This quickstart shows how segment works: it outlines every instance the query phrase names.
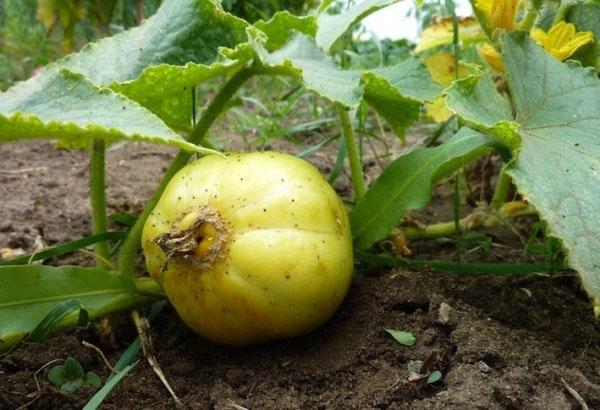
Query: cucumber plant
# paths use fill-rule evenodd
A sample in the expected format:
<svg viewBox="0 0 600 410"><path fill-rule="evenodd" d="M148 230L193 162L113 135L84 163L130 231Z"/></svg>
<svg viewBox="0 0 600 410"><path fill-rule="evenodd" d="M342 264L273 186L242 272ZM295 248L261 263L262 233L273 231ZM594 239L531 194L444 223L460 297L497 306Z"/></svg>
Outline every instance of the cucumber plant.
<svg viewBox="0 0 600 410"><path fill-rule="evenodd" d="M394 231L408 240L423 237L434 237L493 222L499 215L508 217L536 211L547 224L549 234L561 241L567 256L566 264L577 271L596 311L600 315L600 257L594 250L600 248L600 233L594 218L599 210L600 90L598 45L600 9L595 3L570 4L556 10L540 1L528 1L524 13L517 14L510 0L476 1L478 39L494 49L488 55L501 65L470 65L466 74L443 86L434 81L418 56L387 67L371 69L342 69L333 57L342 37L363 17L396 1L368 0L354 5L337 15L327 13L327 0L315 13L302 17L279 11L270 20L251 23L227 13L214 0L165 0L155 14L138 27L99 41L42 69L37 75L0 94L0 142L30 138L52 138L62 147L87 149L90 153L90 178L94 237L98 267L27 265L29 258L2 262L0 269L0 351L9 349L29 335L43 333L38 326L52 330L91 320L115 311L130 310L166 297L158 283L135 272L134 258L139 250L142 228L172 177L187 164L193 154L216 154L210 136L211 125L230 106L229 100L253 76L287 76L299 80L304 88L326 99L336 110L352 177L354 204L350 217L354 249L363 253ZM181 149L124 240L114 267L106 241L118 236L107 231L104 192L104 157L106 145L121 140L171 145ZM352 119L365 103L380 116L400 139L421 113L425 103L432 103L440 98L461 125L450 139L437 147L418 149L391 162L372 186L367 188ZM429 203L434 182L489 152L498 152L505 162L491 205L475 218L419 228L397 228L408 210L420 208ZM569 23L574 33L592 32L580 46L566 45L575 60L561 63L536 29L552 36L552 26ZM223 78L227 79L195 122L191 120L194 86ZM460 56L460 24L454 18L451 35L435 46L451 45L455 60ZM526 202L508 203L506 192L512 180Z"/></svg>

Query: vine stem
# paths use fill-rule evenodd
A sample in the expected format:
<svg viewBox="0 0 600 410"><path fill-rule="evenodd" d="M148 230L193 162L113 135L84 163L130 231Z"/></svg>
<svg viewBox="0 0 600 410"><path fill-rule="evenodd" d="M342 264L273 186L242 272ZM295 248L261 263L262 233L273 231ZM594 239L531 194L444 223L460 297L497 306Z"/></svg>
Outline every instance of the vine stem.
<svg viewBox="0 0 600 410"><path fill-rule="evenodd" d="M498 211L476 211L459 220L457 224L454 220L452 221L428 225L423 227L406 227L400 228L397 234L401 234L406 240L415 240L432 239L446 236L450 236L467 230L471 230L483 227L497 226L503 223L508 219L513 219L519 217L537 215L537 211L532 207L523 201L506 202Z"/></svg>
<svg viewBox="0 0 600 410"><path fill-rule="evenodd" d="M180 151L169 166L159 184L136 221L124 242L121 249L119 263L119 271L130 276L135 276L135 257L140 245L141 234L146 220L160 198L169 181L181 168L187 164L192 154L184 151ZM227 103L242 85L257 72L251 68L246 68L241 70L229 79L205 109L189 136L189 142L212 148L212 144L206 138L206 134L214 122L227 107Z"/></svg>
<svg viewBox="0 0 600 410"><path fill-rule="evenodd" d="M492 208L497 210L501 208L506 201L507 197L511 184L512 180L505 171L504 167L500 173L491 202Z"/></svg>
<svg viewBox="0 0 600 410"><path fill-rule="evenodd" d="M346 108L340 104L336 104L336 108L341 122L344 139L346 145L350 167L352 182L355 193L355 199L358 200L362 198L366 191L362 169L362 165L358 151L354 131L352 127L350 117Z"/></svg>
<svg viewBox="0 0 600 410"><path fill-rule="evenodd" d="M521 29L529 32L537 20L539 14L538 10L534 8L530 8L521 22L520 27Z"/></svg>
<svg viewBox="0 0 600 410"><path fill-rule="evenodd" d="M89 178L90 184L90 193L92 212L92 230L94 235L105 233L107 231L106 214L105 179L105 144L104 140L96 139L93 144L90 160ZM111 267L108 262L110 261L110 253L107 241L103 241L95 244L95 253L97 257L97 266L106 269L110 269Z"/></svg>

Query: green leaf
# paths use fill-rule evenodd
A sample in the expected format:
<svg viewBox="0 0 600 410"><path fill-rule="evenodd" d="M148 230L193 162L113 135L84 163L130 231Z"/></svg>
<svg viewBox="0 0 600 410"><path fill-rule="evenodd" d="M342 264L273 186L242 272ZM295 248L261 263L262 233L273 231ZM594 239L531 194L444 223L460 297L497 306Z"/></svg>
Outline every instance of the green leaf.
<svg viewBox="0 0 600 410"><path fill-rule="evenodd" d="M88 371L85 375L84 380L85 383L91 386L96 389L100 388L102 384L101 380L97 374L92 371Z"/></svg>
<svg viewBox="0 0 600 410"><path fill-rule="evenodd" d="M457 113L465 123L473 128L478 129L494 136L506 146L515 149L520 145L520 138L517 132L518 125L513 119L511 106L507 97L498 93L494 82L488 74L484 74L480 77L474 76L454 82L452 86L447 91L447 104L449 108ZM479 101L479 104L473 104L472 101Z"/></svg>
<svg viewBox="0 0 600 410"><path fill-rule="evenodd" d="M97 85L111 86L115 90L136 101L163 119L169 126L179 130L190 129L191 95L193 86L220 75L232 74L240 68L242 64L253 57L248 48L230 54L230 58L223 57L220 48L233 48L247 42L246 30L248 23L224 11L218 2L210 0L165 0L157 11L140 26L88 45L79 53L70 55L57 64L84 75Z"/></svg>
<svg viewBox="0 0 600 410"><path fill-rule="evenodd" d="M246 30L248 23L223 11L217 2L209 0L166 0L155 14L140 26L88 45L81 52L69 55L44 69L37 76L16 85L5 95L0 94L0 140L27 138L60 138L69 145L83 146L93 138L101 138L110 141L121 139L139 140L173 145L189 150L199 150L183 140L163 123L178 130L190 130L192 86L220 75L234 74L253 54L247 43ZM110 93L108 87L121 94ZM11 105L10 101L16 97L17 101Z"/></svg>
<svg viewBox="0 0 600 410"><path fill-rule="evenodd" d="M68 266L56 267L40 265L30 266L0 266L0 352L9 349L37 327L41 320L58 305L66 301L75 300L86 309L91 320L112 312L125 310L160 299L159 295L152 297L149 292L140 293L135 281L128 276L96 268L87 268L76 266ZM73 311L59 323L58 328L76 324L79 316L77 311Z"/></svg>
<svg viewBox="0 0 600 410"><path fill-rule="evenodd" d="M379 240L384 239L399 222L408 210L421 208L430 201L432 185L437 180L482 155L490 151L490 147L494 145L494 140L468 128L463 128L448 141L439 147L415 150L393 161L388 166L355 207L350 215L351 229L354 239L354 244L357 250L362 250L366 249Z"/></svg>
<svg viewBox="0 0 600 410"><path fill-rule="evenodd" d="M399 343L406 346L411 346L415 344L416 340L415 336L410 332L398 330L388 329L384 329L388 333Z"/></svg>
<svg viewBox="0 0 600 410"><path fill-rule="evenodd" d="M402 136L405 128L417 118L420 106L426 101L432 101L441 93L441 89L432 80L429 74L420 62L412 58L390 67L371 70L343 70L336 65L332 58L319 49L312 38L297 31L282 48L270 53L265 49L258 38L253 38L252 43L258 56L271 72L300 78L304 83L306 89L313 91L323 97L355 110L363 98L375 108L392 126L395 132Z"/></svg>
<svg viewBox="0 0 600 410"><path fill-rule="evenodd" d="M266 50L274 50L282 47L287 42L294 30L301 32L311 37L315 37L317 30L317 24L315 16L297 16L292 14L287 11L281 11L274 14L272 18L266 22L261 20L253 25L267 35L267 39L265 43Z"/></svg>
<svg viewBox="0 0 600 410"><path fill-rule="evenodd" d="M431 384L441 380L442 376L442 374L440 371L436 370L437 371L433 371L428 377L427 380L427 384Z"/></svg>
<svg viewBox="0 0 600 410"><path fill-rule="evenodd" d="M364 73L362 79L365 85L364 94L365 99L390 125L395 133L403 138L405 131L419 116L422 103L426 101L434 101L441 93L441 89L432 79L429 73L417 59L409 58L404 61L393 66L371 70Z"/></svg>
<svg viewBox="0 0 600 410"><path fill-rule="evenodd" d="M407 364L407 369L410 373L414 373L419 374L420 371L423 365L423 362L419 360L410 360Z"/></svg>
<svg viewBox="0 0 600 410"><path fill-rule="evenodd" d="M454 82L453 86L447 91L447 103L450 108L458 113L459 116L463 116L466 122L474 126L483 127L487 129L491 128L498 123L504 121L512 121L511 106L507 97L498 93L495 84L489 76L484 75L480 77L472 76ZM473 100L485 101L485 104L474 105Z"/></svg>
<svg viewBox="0 0 600 410"><path fill-rule="evenodd" d="M348 10L337 15L327 14L326 12L319 14L317 21L318 29L316 36L316 42L321 48L328 52L337 40L355 23L372 13L376 11L399 1L400 0L365 0L352 5Z"/></svg>
<svg viewBox="0 0 600 410"><path fill-rule="evenodd" d="M507 170L520 192L539 212L541 218L547 222L549 235L561 239L567 255L567 265L579 272L583 286L592 299L596 314L600 316L600 253L593 251L600 248L600 227L593 222L600 211L600 118L598 111L600 104L600 81L591 69L585 69L577 65L561 63L546 53L523 33L515 33L502 36L505 67L521 144L517 151L517 158L509 166ZM477 113L481 105L489 102L475 96L470 99L465 95L461 108L453 107L462 117L474 122L478 121Z"/></svg>
<svg viewBox="0 0 600 410"><path fill-rule="evenodd" d="M63 365L64 377L67 382L72 381L79 380L83 379L85 373L83 368L77 360L72 357L68 357L65 361Z"/></svg>
<svg viewBox="0 0 600 410"><path fill-rule="evenodd" d="M190 62L201 64L212 64L219 56L219 47L232 48L248 40L245 32L248 23L224 11L218 2L211 0L165 0L155 14L146 20L140 26L87 45L78 53L70 55L56 63L84 75L96 84L109 85L113 83L122 83L137 79L146 68L161 64L184 66Z"/></svg>
<svg viewBox="0 0 600 410"><path fill-rule="evenodd" d="M206 151L187 142L169 128L157 117L136 103L106 88L99 88L81 75L73 73L65 69L45 71L29 81L20 83L0 95L0 142L11 140L29 138L58 138L70 144L87 147L95 138L101 138L109 142L120 139L127 139L174 145L190 151Z"/></svg>
<svg viewBox="0 0 600 410"><path fill-rule="evenodd" d="M265 65L284 75L293 76L302 79L306 88L334 102L338 102L346 106L355 108L358 104L362 91L360 85L360 72L340 69L334 62L332 58L323 53L317 46L312 38L296 31L289 40L282 48L270 53L259 43L258 39L254 39L253 44L257 53Z"/></svg>
<svg viewBox="0 0 600 410"><path fill-rule="evenodd" d="M584 47L573 56L580 59L583 64L595 67L596 71L600 71L600 23L600 3L582 3L574 5L570 8L565 20L574 24L578 32L587 31L593 32L594 36L594 43Z"/></svg>
<svg viewBox="0 0 600 410"><path fill-rule="evenodd" d="M137 102L160 117L170 127L181 130L189 130L191 126L192 96L195 85L205 82L220 76L231 75L238 71L247 61L251 59L252 53L248 47L240 47L238 56L243 57L239 60L227 60L209 65L190 63L183 66L176 66L164 64L150 67L143 72L136 80L125 83L114 83L111 88Z"/></svg>
<svg viewBox="0 0 600 410"><path fill-rule="evenodd" d="M60 386L62 390L63 390L69 393L73 393L75 392L82 387L83 383L83 379L77 379L75 380L66 382Z"/></svg>
<svg viewBox="0 0 600 410"><path fill-rule="evenodd" d="M52 383L58 386L60 386L65 383L64 366L62 363L61 365L57 365L52 367L49 371L47 375L48 380Z"/></svg>

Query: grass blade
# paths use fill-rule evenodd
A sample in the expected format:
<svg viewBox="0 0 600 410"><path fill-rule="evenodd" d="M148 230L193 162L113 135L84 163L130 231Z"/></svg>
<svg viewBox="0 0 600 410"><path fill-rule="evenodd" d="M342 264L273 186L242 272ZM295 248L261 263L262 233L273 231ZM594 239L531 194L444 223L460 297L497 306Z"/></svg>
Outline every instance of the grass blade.
<svg viewBox="0 0 600 410"><path fill-rule="evenodd" d="M46 315L29 335L26 340L30 342L41 342L46 339L69 314L78 310L80 311L80 319L78 324L82 325L82 317L87 319L87 313L81 304L75 300L70 300L61 303L54 308Z"/></svg>
<svg viewBox="0 0 600 410"><path fill-rule="evenodd" d="M74 252L78 250L97 243L108 240L119 240L123 239L127 236L128 232L106 232L71 241L52 247L47 248L31 255L27 255L7 260L0 261L0 265L23 265L28 264L34 261L50 259L50 258Z"/></svg>
<svg viewBox="0 0 600 410"><path fill-rule="evenodd" d="M94 395L83 408L83 410L94 410L98 408L111 391L127 374L136 364L132 364L125 367L115 375L111 376L104 386L94 394Z"/></svg>

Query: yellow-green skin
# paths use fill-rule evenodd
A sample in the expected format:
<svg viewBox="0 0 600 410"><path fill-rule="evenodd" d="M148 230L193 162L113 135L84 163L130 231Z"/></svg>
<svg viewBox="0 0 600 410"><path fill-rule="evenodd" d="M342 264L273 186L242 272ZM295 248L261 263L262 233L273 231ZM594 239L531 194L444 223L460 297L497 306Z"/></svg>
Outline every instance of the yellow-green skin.
<svg viewBox="0 0 600 410"><path fill-rule="evenodd" d="M299 335L314 329L331 317L346 295L351 280L353 261L351 236L347 214L341 201L328 183L311 164L284 153L264 152L244 154L209 155L183 168L171 181L145 224L142 240L147 266L151 276L162 284L170 300L185 323L196 332L215 342L232 345L246 345ZM160 235L178 228L178 224L191 212L207 208L217 212L226 227L227 237L221 257L210 266L200 270L181 257L173 257L167 262L165 252L153 241Z"/></svg>

